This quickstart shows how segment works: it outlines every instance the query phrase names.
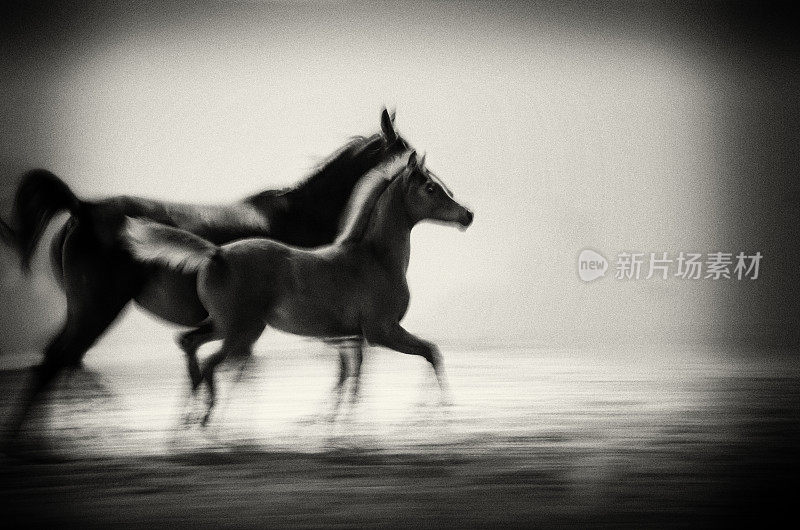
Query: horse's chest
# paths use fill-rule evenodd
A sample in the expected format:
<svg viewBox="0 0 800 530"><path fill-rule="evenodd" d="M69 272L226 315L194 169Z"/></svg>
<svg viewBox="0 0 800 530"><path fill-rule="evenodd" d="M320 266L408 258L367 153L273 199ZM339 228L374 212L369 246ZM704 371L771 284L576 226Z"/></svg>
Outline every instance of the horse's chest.
<svg viewBox="0 0 800 530"><path fill-rule="evenodd" d="M375 287L369 294L371 306L376 308L382 313L395 317L399 320L404 316L408 308L410 300L410 291L406 280L404 276L394 275L387 275L380 281L374 283Z"/></svg>

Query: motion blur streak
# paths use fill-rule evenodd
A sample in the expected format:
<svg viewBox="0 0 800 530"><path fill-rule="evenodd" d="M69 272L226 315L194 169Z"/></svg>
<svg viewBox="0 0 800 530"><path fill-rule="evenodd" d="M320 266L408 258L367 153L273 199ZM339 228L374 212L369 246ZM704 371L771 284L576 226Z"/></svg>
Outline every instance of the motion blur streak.
<svg viewBox="0 0 800 530"><path fill-rule="evenodd" d="M458 526L493 523L593 524L661 526L689 522L703 527L739 520L755 495L772 497L775 509L782 498L773 481L792 467L799 365L780 360L766 365L704 349L646 351L648 361L642 362L642 352L508 349L499 350L445 351L456 405L444 411L427 403L434 389L425 390L425 362L380 350L367 357L362 402L348 419L330 425L319 414L326 410L326 392L334 383L336 361L326 350L309 346L293 352L262 351L245 380L231 387L212 428L187 431L178 425L178 414L185 391L181 360L173 357L166 363L99 361L89 371L77 372L59 386L49 418L31 427L35 440L58 440L50 458L66 458L63 462L6 463L0 471L1 493L20 521L162 524L173 520L198 521L210 525L363 525L437 523ZM1 372L3 388L18 389L20 372Z"/></svg>

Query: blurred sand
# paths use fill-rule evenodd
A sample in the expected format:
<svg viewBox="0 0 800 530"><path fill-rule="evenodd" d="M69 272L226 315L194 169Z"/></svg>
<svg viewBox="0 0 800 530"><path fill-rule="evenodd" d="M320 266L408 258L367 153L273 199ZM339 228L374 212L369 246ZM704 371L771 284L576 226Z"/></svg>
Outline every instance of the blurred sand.
<svg viewBox="0 0 800 530"><path fill-rule="evenodd" d="M456 404L446 409L431 405L436 397L426 365L420 360L380 350L366 352L361 403L333 425L323 420L338 361L334 352L311 342L296 350L259 352L244 380L232 386L233 369L222 375L224 394L210 428L182 428L179 423L187 388L182 357L174 346L132 347L127 351L92 350L84 370L63 377L51 395L51 406L28 424L17 458L0 457L0 493L16 522L28 524L231 526L454 526L538 524L548 526L724 526L750 518L759 523L790 509L796 472L800 387L797 362L784 355L747 352L743 355L708 349L551 350L519 349L443 351ZM23 383L25 371L9 368L1 373L4 418Z"/></svg>

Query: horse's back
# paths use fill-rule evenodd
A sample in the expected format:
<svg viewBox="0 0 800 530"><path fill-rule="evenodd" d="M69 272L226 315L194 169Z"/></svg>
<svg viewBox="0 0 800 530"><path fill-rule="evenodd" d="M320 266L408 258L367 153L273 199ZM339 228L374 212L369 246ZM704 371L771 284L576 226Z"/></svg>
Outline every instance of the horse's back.
<svg viewBox="0 0 800 530"><path fill-rule="evenodd" d="M163 201L133 196L122 195L92 202L91 213L94 224L115 229L124 221L125 217L143 218L176 228L184 230L204 238L216 244L223 244L242 238L267 235L271 232L270 214L266 211L261 211L251 204L243 202L237 202L219 205L199 204Z"/></svg>
<svg viewBox="0 0 800 530"><path fill-rule="evenodd" d="M268 239L246 239L222 246L219 251L200 272L197 289L212 319L226 327L253 322L262 322L282 331L307 336L333 336L358 334L360 330L358 323L359 304L354 303L355 286L349 284L356 281L358 274L347 264L335 247L325 247L313 250L299 248Z"/></svg>

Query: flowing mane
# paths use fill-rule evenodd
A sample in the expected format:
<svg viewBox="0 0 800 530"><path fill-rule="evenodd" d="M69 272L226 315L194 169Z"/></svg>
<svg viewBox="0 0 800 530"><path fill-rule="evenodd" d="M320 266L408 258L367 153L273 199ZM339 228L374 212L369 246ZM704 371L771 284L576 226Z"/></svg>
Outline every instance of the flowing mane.
<svg viewBox="0 0 800 530"><path fill-rule="evenodd" d="M381 150L385 143L385 138L380 134L375 134L367 137L359 135L353 136L340 148L329 156L318 163L313 167L311 175L294 187L299 187L311 184L316 180L323 178L325 173L340 169L342 164L347 163L359 153L371 151L376 153Z"/></svg>
<svg viewBox="0 0 800 530"><path fill-rule="evenodd" d="M363 236L368 222L378 200L394 179L407 166L408 156L407 151L376 167L364 176L355 189L348 203L342 218L341 230L334 243L339 244L357 241Z"/></svg>
<svg viewBox="0 0 800 530"><path fill-rule="evenodd" d="M252 195L244 200L251 202L257 202L260 198L291 193L316 191L319 187L328 188L334 181L345 180L339 177L352 172L351 162L360 154L369 153L378 154L385 144L384 138L379 133L368 137L364 136L352 136L349 141L331 155L317 164L306 178L291 186L276 190L268 190Z"/></svg>

